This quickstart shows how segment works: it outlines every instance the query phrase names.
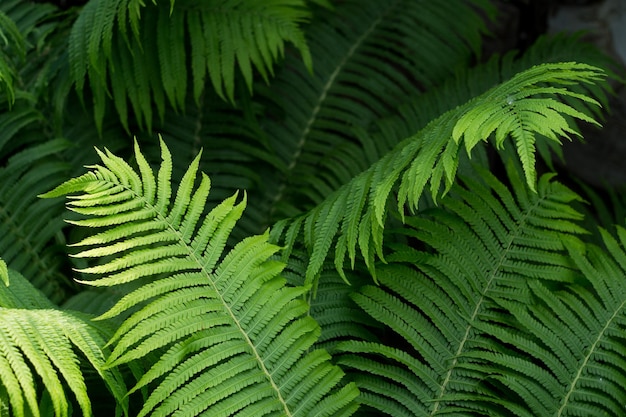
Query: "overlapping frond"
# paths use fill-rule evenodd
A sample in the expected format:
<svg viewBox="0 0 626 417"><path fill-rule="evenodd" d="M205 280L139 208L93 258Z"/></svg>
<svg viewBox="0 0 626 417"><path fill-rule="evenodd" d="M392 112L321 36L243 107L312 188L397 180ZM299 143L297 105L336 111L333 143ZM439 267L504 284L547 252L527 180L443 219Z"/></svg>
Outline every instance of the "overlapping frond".
<svg viewBox="0 0 626 417"><path fill-rule="evenodd" d="M375 257L383 257L382 249L383 231L388 210L393 207L393 199L401 216L407 210L415 210L428 185L432 196L436 200L443 184L445 191L453 184L457 172L461 146L470 154L472 149L495 134L495 145L501 147L510 134L515 140L517 154L525 169L526 182L531 188L535 187L534 155L536 135L541 134L554 141L559 141L560 137L578 133L570 126L569 119L579 119L596 123L591 117L556 98L567 97L591 103L598 103L587 96L570 91L567 87L574 83L591 83L602 78L602 72L597 68L575 63L541 64L520 73L465 104L447 112L431 122L417 134L406 139L365 171L335 192L330 194L325 201L301 217L278 222L273 231L275 237L302 233L304 243L312 253L307 275L309 281L314 279L334 242L336 264L341 272L346 256L354 263L358 248L368 267L372 267Z"/></svg>
<svg viewBox="0 0 626 417"><path fill-rule="evenodd" d="M346 285L344 280L338 274L331 262L330 263L324 267L317 285L306 295L309 306L309 314L320 324L321 334L315 345L331 352L336 344L347 339L358 340L377 341L380 328L351 298L351 294L358 290L361 286L372 282L366 271L360 274L349 271L348 275L351 285ZM303 285L307 266L307 257L305 253L298 251L283 254L283 260L287 263L283 274L291 285Z"/></svg>
<svg viewBox="0 0 626 417"><path fill-rule="evenodd" d="M599 231L604 241L604 248L566 240L569 254L585 277L574 284L556 290L536 281L531 281L532 303L526 306L504 301L498 303L516 319L516 331L504 329L492 334L499 342L511 347L510 351L498 354L481 350L472 355L474 359L492 363L490 379L512 391L519 397L515 414L522 416L551 415L557 416L590 415L620 416L624 414L623 385L626 377L623 366L626 293L624 286L626 231L621 227L617 227L617 239L604 230ZM493 330L488 326L484 326L486 331Z"/></svg>
<svg viewBox="0 0 626 417"><path fill-rule="evenodd" d="M137 146L135 155L139 168L139 174L123 160L107 151L100 153L103 165L93 166L91 172L66 182L44 196L51 197L72 193L68 208L87 217L71 222L77 225L104 230L77 243L83 250L76 257L101 259L100 263L82 270L82 274L95 274L96 279L85 283L96 286L111 286L134 282L143 284L123 298L100 319L113 317L137 306L142 307L124 321L110 341L113 350L107 362L112 366L157 357L131 392L144 387L153 388L139 415L164 415L195 416L205 412L215 416L243 415L324 416L352 415L356 407L353 401L357 393L354 385L341 383L343 372L330 363L330 356L323 350L310 350L319 335L319 326L307 314L308 306L303 297L308 287L288 287L280 274L284 264L268 259L280 249L269 243L267 234L246 238L224 255L226 241L246 202L237 202L237 194L229 197L205 215L205 204L210 190L210 179L204 174L198 186L194 187L200 156L193 161L175 191L171 184L172 162L169 150L162 143L162 162L156 177Z"/></svg>
<svg viewBox="0 0 626 417"><path fill-rule="evenodd" d="M284 166L265 193L268 197L274 220L292 215L322 201L325 196L370 166L367 150L363 150L352 129L367 126L378 118L391 114L404 97L433 87L452 75L458 66L468 65L473 53L478 51L484 24L476 9L491 10L484 2L449 1L441 2L406 0L382 1L372 0L339 2L333 10L320 13L307 29L307 37L315 66L312 74L299 62L288 56L283 68L266 91L258 90L276 104L269 109L264 125L272 145ZM445 17L453 14L459 20L453 23Z"/></svg>
<svg viewBox="0 0 626 417"><path fill-rule="evenodd" d="M569 256L585 277L575 283L556 290L538 280L530 281L532 300L526 305L503 300L498 303L517 321L514 328L496 330L488 323L480 329L491 333L498 342L512 348L504 353L480 349L469 356L470 360L483 361L491 364L489 379L511 391L518 397L515 408L507 407L516 416L576 416L587 415L622 416L626 411L624 403L624 384L626 380L625 356L626 304L626 288L624 278L626 274L626 229L617 226L617 239L601 229L605 248L566 239Z"/></svg>
<svg viewBox="0 0 626 417"><path fill-rule="evenodd" d="M581 216L568 205L579 196L546 175L539 182L536 194L527 187L511 168L512 191L486 171L480 173L482 182L469 179L465 187L454 186L451 195L441 200L441 206L406 219L408 226L403 230L408 243L397 245L387 258L388 264L377 267L378 286L365 286L353 296L356 303L377 320L395 332L402 343L386 344L351 341L338 345L338 351L354 354L341 356L339 364L356 370L355 380L361 391L363 404L393 416L458 415L506 415L505 402L515 416L515 395L498 397L499 391L485 383L495 365L478 359L476 353L491 352L494 356L506 354L510 348L493 341L496 334L510 331L513 336L516 328L500 301L522 306L532 298L527 283L535 280L550 285L556 282L573 282L577 274L561 240L564 235L574 236L584 232L576 223Z"/></svg>
<svg viewBox="0 0 626 417"><path fill-rule="evenodd" d="M0 286L0 386L6 397L3 407L14 417L49 415L57 417L73 415L71 403L75 401L84 417L93 415L92 407L80 362L86 360L107 385L117 403L116 415L128 415L128 401L125 397L126 389L121 373L115 368L105 368L107 351L104 347L111 334L91 321L91 317L74 312L60 310L36 289L19 273L9 269ZM75 398L68 398L69 393Z"/></svg>
<svg viewBox="0 0 626 417"><path fill-rule="evenodd" d="M63 205L51 200L39 200L37 195L54 187L66 179L70 171L68 165L55 154L67 149L69 145L67 141L58 139L30 147L12 156L5 167L0 168L0 253L9 266L28 278L34 286L40 290L55 303L65 299L68 281L63 272L65 257L58 255L66 253L62 243L56 239L63 226Z"/></svg>
<svg viewBox="0 0 626 417"><path fill-rule="evenodd" d="M97 124L101 124L104 114L107 93L111 95L123 125L128 126L128 114L130 110L150 129L152 125L153 105L163 120L166 100L175 108L182 109L190 84L195 99L199 100L208 78L216 92L225 99L234 101L235 79L239 71L248 87L252 88L253 68L267 80L272 73L274 63L282 57L285 43L292 43L301 53L307 67L311 68L311 59L300 25L308 19L309 13L303 0L223 0L200 3L193 1L156 1L147 5L137 0L95 0L87 3L73 27L69 42L69 54L72 77L79 91L83 90L86 77L94 95Z"/></svg>

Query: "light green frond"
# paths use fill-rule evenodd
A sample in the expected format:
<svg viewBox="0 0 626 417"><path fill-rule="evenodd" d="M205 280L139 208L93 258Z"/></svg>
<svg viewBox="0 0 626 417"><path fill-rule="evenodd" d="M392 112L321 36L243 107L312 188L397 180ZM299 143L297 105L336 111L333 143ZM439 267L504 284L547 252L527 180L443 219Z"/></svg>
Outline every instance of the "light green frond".
<svg viewBox="0 0 626 417"><path fill-rule="evenodd" d="M59 310L44 296L15 271L9 270L10 287L0 286L0 382L7 392L12 416L39 416L41 389L45 390L49 395L55 417L69 416L70 404L69 392L73 395L84 416L92 416L92 404L88 395L83 372L77 352L84 357L104 381L118 404L118 412L128 416L128 401L124 398L126 390L122 376L116 368L105 369L106 353L103 349L107 339L110 335L106 329L93 324L88 316L73 312Z"/></svg>
<svg viewBox="0 0 626 417"><path fill-rule="evenodd" d="M512 406L514 393L497 401L481 393L481 385L498 368L493 362L477 360L487 354L506 355L508 340L501 345L492 340L499 333L517 334L510 319L508 304L523 308L533 298L527 282L536 281L552 285L556 282L572 283L577 278L574 267L561 240L585 232L575 223L581 216L568 206L580 197L563 186L543 177L537 194L529 190L514 194L491 174L483 170L479 175L482 181L468 179L465 187L453 186L448 197L441 200L440 207L428 210L415 217L407 217L406 237L415 242L424 242L426 253L406 244L395 243L395 252L386 256L387 265L376 266L379 286L365 286L353 295L355 302L376 320L390 328L408 344L402 353L379 343L352 341L340 344L336 349L343 353L339 363L359 371L354 377L363 395L362 402L384 413L402 409L401 415L436 415L440 414L470 415L474 409L488 415L506 415L505 409ZM511 188L524 190L524 182L515 169L509 169ZM558 224L551 227L551 220Z"/></svg>
<svg viewBox="0 0 626 417"><path fill-rule="evenodd" d="M537 104L534 93L541 98L549 91L559 97L579 97L566 88L572 81L592 83L602 77L601 70L582 64L561 63L540 65L515 76L465 104L449 111L433 121L417 134L406 139L367 170L327 197L325 201L305 216L304 240L311 253L310 265L306 275L308 280L314 280L328 254L329 240L336 238L339 230L351 238L335 240L340 244L350 243L350 248L336 252L354 254L355 218L361 217L358 233L358 240L362 255L367 260L375 253L380 258L382 253L382 234L393 190L398 186L397 201L398 211L402 217L406 208L412 211L416 209L426 186L430 183L432 199L436 199L440 193L442 182L448 189L456 176L460 150L456 143L464 142L468 153L479 143L489 139L494 130L499 129L502 137L512 135L518 142L518 155L524 167L527 184L534 190L534 167L528 167L534 160L534 136L545 129L516 116L514 112L506 119L503 113L510 105L509 98L516 94L516 106L526 106L526 101ZM348 212L348 196L362 195L364 186L369 188L367 202L351 207L361 212ZM587 121L587 115L568 106L566 113ZM513 123L495 124L494 114L503 114L503 119L515 121ZM538 100L543 109L549 110L553 101L549 98ZM340 213L340 217L334 216L324 217L321 213L330 213L331 207L333 213ZM552 82L553 87L548 90L541 85ZM566 128L557 124L553 133ZM306 224L317 226L307 232ZM347 226L338 229L338 221ZM521 143L523 138L528 138L527 142ZM584 101L594 101L588 97Z"/></svg>
<svg viewBox="0 0 626 417"><path fill-rule="evenodd" d="M269 414L287 416L307 416L314 411L321 416L350 415L356 408L353 400L357 394L355 387L341 382L343 373L330 362L330 356L324 350L310 350L321 332L317 323L307 315L309 307L303 298L309 287L289 287L280 275L284 265L271 259L280 248L267 242L269 233L244 239L227 253L223 253L230 232L243 211L246 202L237 203L237 194L225 200L202 217L209 185L207 177L194 192L199 157L191 165L174 194L171 183L172 163L170 153L162 142L162 161L156 184L144 165L140 184L134 183L139 177L127 164L108 153L99 153L105 166L93 165L90 177L84 174L79 181L71 180L44 196L53 197L68 191L81 194L67 203L71 210L84 211L73 202L93 199L86 218L73 223L88 226L106 226L107 230L85 239L78 244L99 245L74 255L83 258L98 257L101 261L98 265L81 270L84 275L96 274L96 279L85 283L96 286L108 286L136 282L139 286L119 300L100 320L134 311L120 326L109 342L113 350L108 360L109 366L145 361L149 369L132 390L149 388L150 394L139 415L197 415L207 412L214 416ZM156 191L156 199L145 198L146 189L152 196Z"/></svg>
<svg viewBox="0 0 626 417"><path fill-rule="evenodd" d="M551 69L546 71L545 67L537 66L515 76L508 83L511 90L501 90L495 89L485 94L482 104L477 103L458 120L452 133L455 141L463 139L468 153L480 140L485 140L495 133L495 146L501 148L509 134L513 139L529 185L533 188L536 180L535 169L535 152L536 134L541 135L553 141L559 142L561 137L569 138L569 134L578 134L570 124L568 117L599 125L594 119L570 106L554 99L554 96L564 99L571 97L583 102L599 105L594 99L571 91L565 88L547 87L540 84L546 83L566 85L570 83L585 83L590 84L603 78L596 68L574 63L553 64ZM493 106L493 102L499 103L499 106Z"/></svg>

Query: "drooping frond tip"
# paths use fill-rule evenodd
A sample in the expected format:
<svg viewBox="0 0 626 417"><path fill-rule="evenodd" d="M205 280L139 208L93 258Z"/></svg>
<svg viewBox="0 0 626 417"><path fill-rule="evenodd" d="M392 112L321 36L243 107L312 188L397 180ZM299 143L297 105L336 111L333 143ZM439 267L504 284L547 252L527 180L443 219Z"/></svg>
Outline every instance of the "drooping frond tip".
<svg viewBox="0 0 626 417"><path fill-rule="evenodd" d="M538 136L559 143L561 136L571 140L570 135L581 136L573 123L576 119L599 126L598 122L592 117L587 105L602 106L597 100L567 87L582 84L591 85L602 81L605 77L604 71L599 68L581 63L565 62L538 65L516 75L504 84L507 88L496 87L483 95L480 101L476 100L458 120L451 135L458 144L463 139L468 154L481 141L486 140L495 134L495 146L501 149L509 136L513 139L528 185L534 190L536 185L535 156L535 147Z"/></svg>
<svg viewBox="0 0 626 417"><path fill-rule="evenodd" d="M341 274L346 255L354 265L358 249L371 272L376 257L383 258L383 234L391 199L395 199L398 212L402 217L405 209L415 212L428 186L434 201L440 196L443 183L445 193L455 181L460 159L460 149L463 141L468 155L479 143L494 139L497 148L502 148L509 137L514 141L517 154L523 166L525 179L531 190L536 191L535 145L538 139L560 143L560 138L578 134L575 125L576 119L595 124L589 105L600 106L597 100L577 91L580 85L592 85L604 80L604 71L589 65L569 62L537 65L514 76L464 104L443 114L420 131L404 140L368 169L328 196L326 200L309 212L297 219L288 219L278 223L273 233L276 238L283 236L293 241L300 232L304 235L304 242L311 251L307 279L315 280L335 241L335 262Z"/></svg>

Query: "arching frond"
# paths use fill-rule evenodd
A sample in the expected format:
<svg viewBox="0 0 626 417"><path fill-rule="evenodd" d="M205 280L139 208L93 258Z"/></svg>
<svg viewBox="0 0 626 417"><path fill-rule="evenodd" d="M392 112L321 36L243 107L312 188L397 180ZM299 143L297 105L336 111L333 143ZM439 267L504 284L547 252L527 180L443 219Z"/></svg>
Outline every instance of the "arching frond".
<svg viewBox="0 0 626 417"><path fill-rule="evenodd" d="M382 1L374 0L353 0L338 3L333 10L321 12L307 29L307 36L315 66L312 76L299 61L288 56L283 69L272 82L267 91L259 89L261 94L269 97L274 103L263 123L272 146L283 163L283 170L275 172L266 192L272 212L270 218L274 220L293 215L322 201L324 196L367 168L369 162L352 129L367 126L376 119L393 113L398 103L406 96L434 87L453 74L456 68L468 64L474 52L479 50L480 35L486 28L476 9L491 11L484 3L453 0L442 2L407 0ZM444 17L453 13L458 20L453 24Z"/></svg>
<svg viewBox="0 0 626 417"><path fill-rule="evenodd" d="M377 267L378 286L365 286L352 297L366 312L396 333L404 342L391 345L354 341L342 343L336 348L341 352L354 354L341 356L340 364L358 371L354 377L362 393L363 403L391 416L462 415L507 415L506 407L516 416L515 395L505 396L486 384L495 364L477 359L477 353L492 352L494 356L506 354L509 348L494 341L498 334L515 333L515 326L508 311L502 308L501 300L523 307L532 298L526 282L537 280L551 286L554 282L569 283L575 280L576 272L562 242L562 236L573 236L585 232L575 223L581 216L568 205L579 197L547 175L540 179L536 194L525 186L515 170L511 170L512 191L485 170L480 175L483 182L468 180L466 187L454 186L448 197L442 199L439 207L406 219L408 226L403 230L409 244L396 245L392 254L387 257L388 264ZM415 245L426 245L420 251Z"/></svg>
<svg viewBox="0 0 626 417"><path fill-rule="evenodd" d="M341 383L343 371L330 363L330 356L324 350L309 350L319 335L319 325L307 315L308 305L302 298L308 288L287 286L280 274L284 264L268 259L280 249L269 243L267 234L246 238L224 255L226 241L246 202L237 203L237 194L225 200L203 217L211 180L204 174L199 185L194 187L200 156L193 161L175 191L171 184L172 162L169 150L162 143L162 162L156 177L137 147L135 155L139 168L138 174L123 160L107 151L99 152L103 165L93 166L90 172L67 182L44 196L51 197L72 193L68 208L87 217L71 222L80 226L105 229L75 244L84 248L76 257L103 259L101 263L83 270L82 274L95 274L97 279L85 283L96 286L111 286L131 282L142 284L99 318L113 317L137 306L142 307L124 321L110 341L114 347L108 362L111 366L158 357L131 391L146 387L153 388L139 415L162 415L195 416L203 412L215 416L244 415L311 416L347 416L355 412L355 385Z"/></svg>
<svg viewBox="0 0 626 417"><path fill-rule="evenodd" d="M358 131L360 140L372 156L371 162L375 162L402 140L424 128L431 120L485 92L493 87L494 83L502 83L518 73L544 63L573 62L581 62L601 68L612 78L617 79L611 72L612 63L591 44L582 41L579 35L555 34L541 37L521 55L516 51L510 51L502 56L494 55L488 61L466 69L460 69L441 85L419 94L406 97L398 106L397 111L390 116L376 121L374 125ZM605 108L608 104L606 91L610 89L607 82L597 82L593 84L582 83L568 86L572 91L587 95L599 101ZM599 119L602 117L601 108L578 100L570 100L566 102L581 112ZM549 141L541 140L537 142L538 150L546 160L550 158L544 148L549 145L552 151L560 152L560 144Z"/></svg>
<svg viewBox="0 0 626 417"><path fill-rule="evenodd" d="M415 210L425 189L429 185L432 197L436 200L442 185L447 189L453 184L458 167L460 147L464 146L468 154L480 143L487 140L495 133L495 145L501 147L508 136L512 135L515 141L517 154L525 169L526 182L531 188L535 187L534 160L536 135L540 134L556 142L561 137L576 133L567 122L571 117L596 123L590 116L558 100L559 97L568 97L591 103L598 103L587 96L566 89L573 83L591 83L602 78L602 72L597 68L575 63L542 64L520 73L469 102L446 113L431 122L417 134L406 139L360 175L332 194L322 203L296 221L292 219L279 222L273 232L276 238L285 233L303 233L303 240L312 253L306 279L314 280L334 241L336 261L340 270L346 255L354 263L358 247L367 265L372 268L375 256L382 257L383 230L392 192L397 189L395 200L400 216L404 214L405 206L410 210Z"/></svg>
<svg viewBox="0 0 626 417"><path fill-rule="evenodd" d="M126 389L122 376L116 368L105 368L106 352L104 347L111 334L105 328L91 321L91 317L74 312L60 310L18 273L9 269L5 283L0 284L0 386L5 393L8 401L2 406L10 408L11 417L41 416L42 395L49 398L51 408L43 415L70 416L72 399L67 394L72 394L83 416L92 416L92 406L80 366L78 354L82 355L105 382L118 405L116 415L128 415L128 401L125 397Z"/></svg>
<svg viewBox="0 0 626 417"><path fill-rule="evenodd" d="M93 92L97 125L102 124L107 96L109 92L122 122L127 127L130 108L150 130L152 123L152 105L156 106L159 116L163 120L165 97L174 108L182 109L187 93L187 86L191 84L194 98L198 100L205 87L207 76L218 95L232 102L234 98L236 67L242 75L248 88L252 88L253 67L267 80L272 73L274 63L282 57L285 43L290 42L300 50L306 66L311 67L310 55L300 25L308 19L309 13L303 0L221 0L201 3L194 1L156 1L147 5L137 0L95 0L87 3L74 25L69 41L69 54L72 76L78 90L82 91L87 77Z"/></svg>

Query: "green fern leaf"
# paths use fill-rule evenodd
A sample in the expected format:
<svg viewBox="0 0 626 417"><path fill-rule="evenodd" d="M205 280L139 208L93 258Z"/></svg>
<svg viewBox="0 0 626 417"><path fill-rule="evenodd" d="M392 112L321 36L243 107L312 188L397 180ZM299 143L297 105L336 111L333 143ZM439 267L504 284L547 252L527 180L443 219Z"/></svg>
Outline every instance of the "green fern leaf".
<svg viewBox="0 0 626 417"><path fill-rule="evenodd" d="M106 354L104 346L110 334L107 328L92 322L88 316L74 312L60 310L16 272L9 269L7 278L11 286L0 286L0 383L7 392L12 416L40 416L40 404L38 400L38 384L42 384L49 395L55 417L69 416L70 401L67 395L70 391L75 397L83 416L92 416L92 407L76 350L80 352L104 381L120 407L117 412L128 416L128 402L125 385L121 373L115 368L105 368Z"/></svg>
<svg viewBox="0 0 626 417"><path fill-rule="evenodd" d="M71 209L87 216L72 223L88 227L105 227L103 231L82 240L76 246L91 246L75 255L82 258L98 257L104 260L99 265L82 269L82 274L97 274L97 279L83 282L96 286L110 286L132 282L140 285L122 299L99 319L107 319L141 306L123 322L109 342L114 348L108 360L110 366L146 361L153 356L157 358L131 391L153 387L139 415L197 415L206 412L216 416L268 414L290 416L300 415L349 416L357 409L353 400L357 394L354 385L341 383L342 371L330 363L330 357L324 350L310 350L320 334L319 326L307 314L309 306L302 298L309 287L289 287L280 274L285 265L269 259L280 249L267 241L268 233L243 240L224 256L223 252L229 235L246 203L237 203L237 194L225 200L202 217L208 194L209 181L206 175L194 192L199 157L190 165L179 186L173 202L171 181L172 165L170 152L162 142L162 163L155 181L137 147L141 177L122 160L108 152L99 152L103 165L95 165L90 172L61 185L43 196L52 197L75 192L67 205Z"/></svg>
<svg viewBox="0 0 626 417"><path fill-rule="evenodd" d="M274 104L262 122L272 147L277 150L281 161L280 170L274 169L268 174L275 179L275 187L266 189L261 197L270 203L269 223L293 214L284 208L294 208L298 212L320 203L323 198L366 169L373 160L369 160L353 129L364 129L377 119L395 113L395 105L409 95L416 94L436 85L454 74L454 69L469 62L473 52L477 52L481 33L486 29L477 9L489 14L491 8L483 2L448 1L444 2L401 0L382 2L375 0L342 1L333 10L322 10L307 30L307 36L315 66L313 74L299 61L288 55L283 69L266 89L257 89ZM443 16L453 12L461 21L453 28L444 21Z"/></svg>
<svg viewBox="0 0 626 417"><path fill-rule="evenodd" d="M302 58L309 70L312 65L308 47L300 27L310 16L303 0L222 0L205 5L187 1L153 2L150 6L139 0L94 0L85 5L73 26L69 39L70 76L81 94L87 79L93 93L96 123L101 128L108 93L111 93L114 105L124 126L128 130L128 101L142 126L152 127L152 104L156 105L159 115L163 120L166 99L176 111L184 108L188 84L193 84L194 99L198 102L203 91L207 74L219 96L234 103L236 68L242 74L248 89L252 89L253 67L267 80L275 62L282 57L285 42L292 43L302 54ZM191 54L191 69L188 74L188 50ZM195 39L190 45L188 39Z"/></svg>
<svg viewBox="0 0 626 417"><path fill-rule="evenodd" d="M69 144L66 140L56 139L29 147L13 155L5 167L0 168L0 251L9 268L16 270L28 278L34 286L55 302L62 302L69 287L62 284L68 281L60 271L65 267L62 257L58 256L57 235L65 226L62 218L63 206L50 201L37 200L37 194L57 185L69 174L68 164L61 160L56 154L69 148Z"/></svg>
<svg viewBox="0 0 626 417"><path fill-rule="evenodd" d="M529 185L534 188L535 180L535 134L540 134L547 138L558 142L561 135L569 138L568 134L579 134L570 125L564 115L598 125L596 121L584 113L552 98L529 98L544 95L576 98L578 100L599 105L597 101L584 95L575 93L564 88L546 87L536 84L543 83L565 84L570 83L592 83L601 77L596 68L580 64L568 63L554 64L549 71L539 65L515 76L509 81L510 85L516 92L495 89L492 93L486 93L484 104L474 106L458 120L453 131L453 139L458 142L463 137L468 153L479 141L485 140L495 131L495 143L497 147L502 147L505 140L510 134L513 138ZM502 105L493 106L486 100L492 100Z"/></svg>
<svg viewBox="0 0 626 417"><path fill-rule="evenodd" d="M364 404L391 415L436 415L440 414L471 415L473 409L485 415L506 415L504 409L516 407L504 398L490 398L488 387L480 387L497 368L495 361L478 360L485 355L502 356L508 349L492 340L499 332L516 334L508 309L502 309L503 303L525 306L533 299L527 281L574 283L576 275L573 264L566 253L562 238L585 232L576 223L581 216L568 205L580 197L547 176L541 178L536 194L529 189L514 195L490 173L483 170L480 174L481 182L467 178L467 188L455 185L436 209L428 210L418 217L407 217L406 237L426 244L430 252L422 252L403 244L393 245L398 249L386 257L387 265L377 267L377 276L380 286L365 286L352 296L356 303L379 322L394 330L407 344L405 350L367 341L351 341L338 344L337 350L344 353L338 363L358 371L354 378L363 394L361 398ZM513 189L524 189L524 182L514 168L509 169Z"/></svg>
<svg viewBox="0 0 626 417"><path fill-rule="evenodd" d="M547 94L574 98L597 104L595 100L570 91L566 87L573 82L592 83L602 78L602 70L582 64L561 63L539 65L521 73L473 100L446 113L433 121L417 134L404 140L390 152L364 172L332 194L321 204L305 216L305 224L317 224L316 230L304 231L305 243L312 253L307 279L314 280L319 271L319 267L328 254L327 245L330 236L315 236L325 231L332 232L336 236L338 227L329 223L337 221L335 217L323 218L320 213L326 212L338 202L345 202L341 207L332 208L342 214L342 219L361 217L358 242L364 259L372 259L372 253L382 257L382 233L387 215L389 199L394 187L398 187L397 202L398 212L402 216L406 208L415 211L426 186L430 182L433 200L439 195L442 181L448 189L456 175L459 157L459 146L462 140L468 153L482 141L488 140L491 134L496 130L496 146L501 146L500 138L512 135L518 143L518 155L524 167L527 184L534 190L534 167L528 167L534 160L534 138L537 133L548 133L554 138L559 134L566 134L573 130L557 121L553 128L531 122L538 117L542 123L556 119L553 111L584 120L591 120L588 115L564 104L554 105L555 101L550 98L536 99L533 94L542 97ZM362 213L348 213L344 196L359 195L364 185L369 184L368 201L362 207ZM515 97L517 108L533 108L532 115L505 115L511 97ZM355 251L352 246L337 252L352 255ZM549 120L538 112L538 104L541 111L552 115ZM561 86L543 87L543 82ZM340 244L346 244L349 239L340 239ZM501 115L503 120L501 124L495 123Z"/></svg>
<svg viewBox="0 0 626 417"><path fill-rule="evenodd" d="M15 101L15 85L18 78L18 72L16 66L17 62L13 62L15 57L19 59L24 59L26 54L26 41L15 22L8 16L4 12L0 11L0 45L2 46L0 49L0 91L6 94L10 107Z"/></svg>
<svg viewBox="0 0 626 417"><path fill-rule="evenodd" d="M605 249L570 239L565 240L569 254L585 277L576 283L556 290L534 280L529 283L534 301L526 306L505 300L498 303L518 321L516 332L504 328L495 331L486 324L481 329L492 333L502 343L512 347L511 351L502 354L486 351L477 351L469 356L475 359L492 363L490 378L519 395L517 405L523 408L517 415L552 415L556 416L595 415L619 416L624 414L623 385L625 379L622 331L626 325L625 313L626 295L623 280L626 263L626 230L618 226L617 239L604 230L600 232L604 241Z"/></svg>

